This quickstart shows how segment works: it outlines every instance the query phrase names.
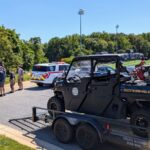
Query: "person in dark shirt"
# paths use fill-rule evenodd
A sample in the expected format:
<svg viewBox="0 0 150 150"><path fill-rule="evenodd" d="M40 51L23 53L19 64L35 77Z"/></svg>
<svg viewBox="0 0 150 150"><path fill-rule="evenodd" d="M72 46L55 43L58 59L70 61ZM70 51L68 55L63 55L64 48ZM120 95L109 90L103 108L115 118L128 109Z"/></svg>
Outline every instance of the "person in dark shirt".
<svg viewBox="0 0 150 150"><path fill-rule="evenodd" d="M10 83L11 93L14 93L15 89L14 91L15 79L15 75L13 71L11 71L10 74Z"/></svg>
<svg viewBox="0 0 150 150"><path fill-rule="evenodd" d="M3 66L3 62L0 61L0 96L5 96L5 90L4 86L5 80L5 73L6 71L4 67Z"/></svg>

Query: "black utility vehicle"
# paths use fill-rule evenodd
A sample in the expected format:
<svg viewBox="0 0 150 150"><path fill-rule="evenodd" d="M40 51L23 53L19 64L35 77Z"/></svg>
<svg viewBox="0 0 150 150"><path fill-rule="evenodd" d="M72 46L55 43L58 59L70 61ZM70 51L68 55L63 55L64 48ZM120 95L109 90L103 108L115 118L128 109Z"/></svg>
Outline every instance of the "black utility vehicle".
<svg viewBox="0 0 150 150"><path fill-rule="evenodd" d="M95 55L83 56L74 58L71 64L69 69L64 78L62 78L55 83L54 90L54 97L50 98L47 104L48 110L55 110L62 111L69 110L87 114L99 116L106 117L114 119L125 119L130 120L131 125L138 126L146 128L150 127L150 87L147 83L140 84L136 82L130 82L130 77L122 75L122 67L120 61L121 61L119 56L106 54L107 55ZM140 136L147 137L147 130L139 128L133 128L134 133ZM105 71L101 71L102 66L106 66L110 67L114 69L114 71L108 70L110 69L105 69Z"/></svg>

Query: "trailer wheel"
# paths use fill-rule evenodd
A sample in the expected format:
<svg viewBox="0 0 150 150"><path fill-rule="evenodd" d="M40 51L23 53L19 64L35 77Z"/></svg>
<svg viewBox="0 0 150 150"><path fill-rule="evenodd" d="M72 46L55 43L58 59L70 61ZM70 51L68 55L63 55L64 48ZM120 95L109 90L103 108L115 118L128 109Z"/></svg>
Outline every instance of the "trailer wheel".
<svg viewBox="0 0 150 150"><path fill-rule="evenodd" d="M93 127L88 124L83 124L79 125L76 131L76 140L79 145L82 149L88 150L92 150L96 148L96 147L99 143L99 139L98 135L96 131Z"/></svg>
<svg viewBox="0 0 150 150"><path fill-rule="evenodd" d="M74 134L73 127L68 123L69 122L64 119L59 119L57 120L56 120L53 126L53 128L54 134L59 141L63 143L69 143L71 140L72 142L72 140L74 136Z"/></svg>
<svg viewBox="0 0 150 150"><path fill-rule="evenodd" d="M47 103L47 108L49 111L48 110L49 114L53 115L52 114L52 111L49 110L63 111L64 112L65 111L65 107L63 101L59 98L55 96L54 96L50 98Z"/></svg>
<svg viewBox="0 0 150 150"><path fill-rule="evenodd" d="M142 110L138 110L132 113L130 122L131 124L132 125L146 128L150 127L150 115L149 111L148 111L141 109ZM143 137L147 137L148 135L148 131L145 129L146 130L137 128L132 128L132 131L137 135Z"/></svg>

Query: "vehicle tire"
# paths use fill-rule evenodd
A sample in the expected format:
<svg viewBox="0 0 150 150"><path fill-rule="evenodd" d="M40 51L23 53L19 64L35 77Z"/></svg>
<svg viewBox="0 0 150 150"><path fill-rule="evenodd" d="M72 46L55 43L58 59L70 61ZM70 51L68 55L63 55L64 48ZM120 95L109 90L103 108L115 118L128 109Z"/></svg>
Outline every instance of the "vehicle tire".
<svg viewBox="0 0 150 150"><path fill-rule="evenodd" d="M76 130L76 140L79 145L82 149L89 150L94 150L97 146L99 143L99 139L98 135L96 131L93 127L88 124L81 124L81 126L80 124Z"/></svg>
<svg viewBox="0 0 150 150"><path fill-rule="evenodd" d="M48 111L50 115L52 115L52 111L49 110L63 111L64 113L65 109L64 102L59 98L55 96L54 96L50 98L47 103L47 109L50 111Z"/></svg>
<svg viewBox="0 0 150 150"><path fill-rule="evenodd" d="M149 126L150 128L150 112L142 109L140 110L138 110L132 113L130 121L131 125L142 127L148 128ZM148 137L148 131L143 129L133 128L132 129L133 133L139 136L144 137Z"/></svg>
<svg viewBox="0 0 150 150"><path fill-rule="evenodd" d="M71 142L74 136L74 132L73 127L68 123L69 122L64 119L59 119L57 120L56 120L53 126L54 135L55 135L58 140L59 141L63 143L67 143Z"/></svg>
<svg viewBox="0 0 150 150"><path fill-rule="evenodd" d="M38 86L41 87L43 86L43 83L37 83Z"/></svg>

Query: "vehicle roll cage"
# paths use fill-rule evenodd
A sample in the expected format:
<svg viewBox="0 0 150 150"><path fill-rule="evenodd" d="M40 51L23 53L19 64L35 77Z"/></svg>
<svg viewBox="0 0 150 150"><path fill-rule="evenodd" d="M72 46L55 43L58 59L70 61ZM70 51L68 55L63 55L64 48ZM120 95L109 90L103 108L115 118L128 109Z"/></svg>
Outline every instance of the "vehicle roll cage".
<svg viewBox="0 0 150 150"><path fill-rule="evenodd" d="M66 74L65 79L66 81L66 78L69 72L72 65L75 61L88 60L92 61L91 62L91 78L93 78L94 74L93 74L95 67L97 64L97 63L101 62L102 63L115 62L116 66L116 75L118 83L120 80L120 66L121 58L117 55L112 54L109 54L105 55L95 55L81 56L75 57L72 61ZM93 62L96 60L96 63Z"/></svg>

